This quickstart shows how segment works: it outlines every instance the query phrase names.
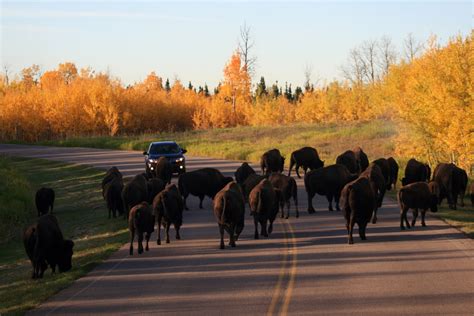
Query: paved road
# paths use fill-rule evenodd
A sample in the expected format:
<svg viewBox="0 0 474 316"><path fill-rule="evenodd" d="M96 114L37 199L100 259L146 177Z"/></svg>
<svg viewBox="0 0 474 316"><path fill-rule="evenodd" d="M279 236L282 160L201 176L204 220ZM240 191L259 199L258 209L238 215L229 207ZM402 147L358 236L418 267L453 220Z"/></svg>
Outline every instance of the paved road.
<svg viewBox="0 0 474 316"><path fill-rule="evenodd" d="M342 215L337 212L329 212L324 197L315 197L316 215L306 214L306 196L302 182L298 179L301 216L297 219L293 216L288 220L277 220L276 229L269 239L253 240L253 223L248 219L241 239L233 249L219 250L218 230L211 211L212 204L209 199L205 200L205 210L197 209L198 198L189 198L191 210L185 213L181 240L158 246L154 242L149 252L139 256L129 257L127 244L90 273L43 304L30 314L129 314L133 313L219 315L263 314L356 315L474 315L474 242L441 221L431 217L427 218L428 227L400 232L398 210L394 201L386 199L379 213L379 223L368 227L368 241L362 242L355 236L355 245L348 245ZM27 147L0 144L0 153L88 164L101 168L117 165L127 176L143 171L143 158L139 152L68 148ZM228 174L232 173L240 163L206 158L188 158L188 170L202 167L213 166Z"/></svg>

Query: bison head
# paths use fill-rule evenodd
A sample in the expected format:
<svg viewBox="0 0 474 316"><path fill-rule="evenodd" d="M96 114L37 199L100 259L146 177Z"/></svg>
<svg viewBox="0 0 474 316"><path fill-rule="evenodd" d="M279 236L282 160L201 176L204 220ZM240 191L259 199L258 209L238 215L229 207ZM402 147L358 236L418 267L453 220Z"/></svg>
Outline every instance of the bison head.
<svg viewBox="0 0 474 316"><path fill-rule="evenodd" d="M59 255L58 266L60 272L65 272L69 271L72 267L72 259L74 243L72 240L64 240L63 243L62 247L61 252Z"/></svg>

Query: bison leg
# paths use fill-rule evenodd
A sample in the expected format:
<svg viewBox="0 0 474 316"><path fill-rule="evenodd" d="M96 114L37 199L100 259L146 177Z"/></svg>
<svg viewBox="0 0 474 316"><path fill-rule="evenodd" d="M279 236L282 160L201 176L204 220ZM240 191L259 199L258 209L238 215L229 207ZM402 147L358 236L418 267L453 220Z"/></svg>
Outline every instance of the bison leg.
<svg viewBox="0 0 474 316"><path fill-rule="evenodd" d="M224 229L223 225L219 224L220 238L221 236L220 243L220 249L225 249L224 238Z"/></svg>
<svg viewBox="0 0 474 316"><path fill-rule="evenodd" d="M354 243L353 240L353 231L355 223L355 219L351 215L349 226L349 231L348 242L349 244L353 244Z"/></svg>
<svg viewBox="0 0 474 316"><path fill-rule="evenodd" d="M291 204L289 199L286 203L287 207L287 213L285 217L285 219L288 219L290 214L290 208Z"/></svg>
<svg viewBox="0 0 474 316"><path fill-rule="evenodd" d="M186 202L188 195L189 194L183 194L183 202L184 206L183 204L185 210L189 210L189 209Z"/></svg>
<svg viewBox="0 0 474 316"><path fill-rule="evenodd" d="M301 167L297 164L296 163L295 171L297 175L298 178L302 178L301 177L299 173L299 168Z"/></svg>
<svg viewBox="0 0 474 316"><path fill-rule="evenodd" d="M145 250L148 251L149 251L149 242L151 235L151 233L150 232L146 232L145 236L146 242Z"/></svg>
<svg viewBox="0 0 474 316"><path fill-rule="evenodd" d="M279 205L280 204L281 213L280 217L283 218L284 218L284 209L285 203L284 201L280 201Z"/></svg>
<svg viewBox="0 0 474 316"><path fill-rule="evenodd" d="M314 209L312 201L315 194L316 193L311 192L307 192L308 204L308 213L311 214L315 213L315 209Z"/></svg>
<svg viewBox="0 0 474 316"><path fill-rule="evenodd" d="M139 230L138 237L138 254L142 254L143 252L143 232L140 232Z"/></svg>
<svg viewBox="0 0 474 316"><path fill-rule="evenodd" d="M361 240L365 240L367 239L366 236L366 230L367 224L362 224L364 225L359 225L359 235L361 239Z"/></svg>
<svg viewBox="0 0 474 316"><path fill-rule="evenodd" d="M427 211L426 209L422 210L421 211L421 223L423 227L426 227L425 219L425 215Z"/></svg>
<svg viewBox="0 0 474 316"><path fill-rule="evenodd" d="M268 237L267 228L267 222L266 220L264 221L260 221L261 229L261 235L265 237Z"/></svg>
<svg viewBox="0 0 474 316"><path fill-rule="evenodd" d="M200 201L199 206L200 209L203 209L203 202L204 196L199 196Z"/></svg>
<svg viewBox="0 0 474 316"><path fill-rule="evenodd" d="M231 225L231 226L228 231L229 235L229 240L230 238L229 245L232 247L236 247L235 240L235 225Z"/></svg>
<svg viewBox="0 0 474 316"><path fill-rule="evenodd" d="M256 214L254 217L254 224L255 228L254 235L254 239L259 239L258 226L258 221L256 217Z"/></svg>
<svg viewBox="0 0 474 316"><path fill-rule="evenodd" d="M133 228L132 230L131 228L130 233L130 242L129 255L133 255L133 245L135 233Z"/></svg>
<svg viewBox="0 0 474 316"><path fill-rule="evenodd" d="M176 231L176 237L174 237L178 240L182 239L181 238L179 230L180 230L180 227L175 224L174 226Z"/></svg>
<svg viewBox="0 0 474 316"><path fill-rule="evenodd" d="M374 211L372 219L372 223L375 224L376 224L377 220L377 212L378 208L375 208Z"/></svg>
<svg viewBox="0 0 474 316"><path fill-rule="evenodd" d="M330 210L328 211L333 211L332 202L333 196L329 194L327 195L326 196L326 197L329 203L328 209Z"/></svg>
<svg viewBox="0 0 474 316"><path fill-rule="evenodd" d="M404 224L404 220L406 222L407 228L410 228L407 218L407 216L408 208L404 207L402 207L400 215L400 228L401 230L405 230Z"/></svg>
<svg viewBox="0 0 474 316"><path fill-rule="evenodd" d="M338 194L334 195L334 199L336 204L336 209L337 211L341 211L339 204L340 196L340 191Z"/></svg>
<svg viewBox="0 0 474 316"><path fill-rule="evenodd" d="M162 221L161 216L158 217L157 226L157 245L161 245L161 219Z"/></svg>
<svg viewBox="0 0 474 316"><path fill-rule="evenodd" d="M415 226L416 220L418 216L418 210L416 207L413 211L413 217L411 225L413 227Z"/></svg>
<svg viewBox="0 0 474 316"><path fill-rule="evenodd" d="M271 219L270 222L268 229L268 234L271 234L273 230L273 222ZM268 237L267 235L266 237Z"/></svg>
<svg viewBox="0 0 474 316"><path fill-rule="evenodd" d="M166 224L166 243L170 243L169 231L171 224L169 221Z"/></svg>

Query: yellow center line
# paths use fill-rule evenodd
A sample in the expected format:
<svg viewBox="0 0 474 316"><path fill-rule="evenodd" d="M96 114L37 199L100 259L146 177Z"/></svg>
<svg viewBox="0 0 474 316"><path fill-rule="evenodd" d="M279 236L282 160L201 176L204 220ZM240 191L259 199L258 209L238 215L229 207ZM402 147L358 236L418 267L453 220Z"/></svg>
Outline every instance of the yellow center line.
<svg viewBox="0 0 474 316"><path fill-rule="evenodd" d="M291 237L292 250L291 265L290 271L289 273L290 277L286 291L284 296L284 300L283 305L281 309L280 315L286 316L288 312L289 305L291 300L292 293L294 286L296 277L297 265L297 253L296 238L292 226L288 221L288 229L290 233Z"/></svg>

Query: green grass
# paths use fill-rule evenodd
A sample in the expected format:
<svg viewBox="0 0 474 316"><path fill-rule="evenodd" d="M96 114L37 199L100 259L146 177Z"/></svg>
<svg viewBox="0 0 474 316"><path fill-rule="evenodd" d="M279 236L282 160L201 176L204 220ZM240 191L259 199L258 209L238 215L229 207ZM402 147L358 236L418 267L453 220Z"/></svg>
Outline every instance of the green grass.
<svg viewBox="0 0 474 316"><path fill-rule="evenodd" d="M457 210L453 210L449 209L447 205L443 204L436 214L433 215L442 219L450 225L460 230L466 234L469 238L474 238L474 208L471 204L468 197L463 200L465 200L465 207L457 206Z"/></svg>
<svg viewBox="0 0 474 316"><path fill-rule="evenodd" d="M21 314L46 300L47 298L70 285L74 280L84 275L124 244L127 239L126 222L122 219L108 219L101 193L100 184L103 172L90 167L60 163L45 160L20 158L13 158L7 161L9 168L13 168L18 173L24 175L29 183L30 195L33 196L36 189L42 186L52 187L56 193L55 207L54 212L58 219L65 238L72 238L75 243L73 259L73 269L66 273L59 273L52 275L49 268L45 273L44 279L39 280L31 280L32 264L28 261L19 233L14 238L0 244L0 314ZM28 223L34 223L36 219L36 212L32 210ZM22 231L24 226L17 228Z"/></svg>

